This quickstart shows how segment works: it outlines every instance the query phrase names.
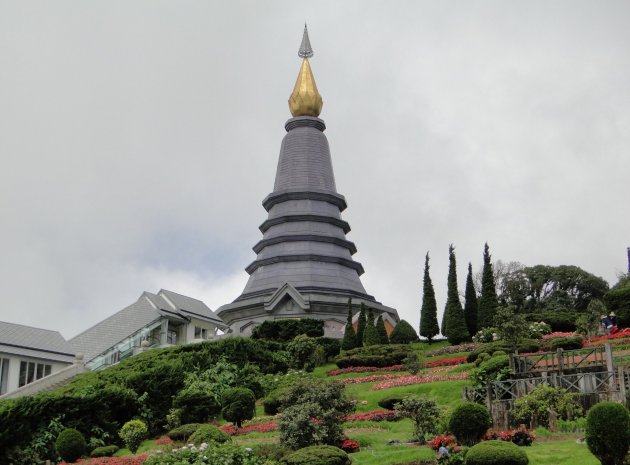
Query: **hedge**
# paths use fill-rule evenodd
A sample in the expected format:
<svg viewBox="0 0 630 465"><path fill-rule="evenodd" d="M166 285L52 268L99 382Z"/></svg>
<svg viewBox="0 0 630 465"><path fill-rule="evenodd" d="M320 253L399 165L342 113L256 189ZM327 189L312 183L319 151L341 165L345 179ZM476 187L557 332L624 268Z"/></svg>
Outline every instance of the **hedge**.
<svg viewBox="0 0 630 465"><path fill-rule="evenodd" d="M493 440L480 443L470 448L466 453L465 462L466 465L528 465L529 461L526 453L517 446L509 442L499 441Z"/></svg>
<svg viewBox="0 0 630 465"><path fill-rule="evenodd" d="M351 465L351 460L346 452L334 446L322 445L318 446L312 446L304 448L282 458L281 463L288 465Z"/></svg>

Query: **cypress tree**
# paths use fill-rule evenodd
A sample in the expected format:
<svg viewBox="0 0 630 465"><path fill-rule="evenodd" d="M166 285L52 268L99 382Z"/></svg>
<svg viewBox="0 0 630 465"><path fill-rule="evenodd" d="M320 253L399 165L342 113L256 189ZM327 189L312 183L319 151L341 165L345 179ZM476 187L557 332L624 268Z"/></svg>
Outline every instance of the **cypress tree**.
<svg viewBox="0 0 630 465"><path fill-rule="evenodd" d="M380 343L380 339L375 325L375 320L372 308L370 308L368 312L365 330L364 333L363 345L367 347L368 346L378 345Z"/></svg>
<svg viewBox="0 0 630 465"><path fill-rule="evenodd" d="M481 295L478 304L478 309L477 330L493 326L494 319L498 306L498 302L491 260L491 256L487 242L484 247L484 251L483 258L484 262L482 276L482 284Z"/></svg>
<svg viewBox="0 0 630 465"><path fill-rule="evenodd" d="M386 330L384 323L383 316L379 315L376 322L376 326L377 332L379 336L380 344L389 344L389 337Z"/></svg>
<svg viewBox="0 0 630 465"><path fill-rule="evenodd" d="M459 297L457 286L456 261L453 244L449 245L449 264L447 300L445 310L445 317L446 335L450 344L455 345L470 339L464 315L464 312Z"/></svg>
<svg viewBox="0 0 630 465"><path fill-rule="evenodd" d="M423 282L423 295L420 319L420 336L427 337L429 344L431 344L433 337L439 334L440 329L438 325L437 312L437 306L435 298L435 294L429 272L429 254L428 251L425 257L425 262Z"/></svg>
<svg viewBox="0 0 630 465"><path fill-rule="evenodd" d="M477 333L478 304L477 299L476 292L473 281L472 270L472 265L469 263L466 283L464 313L467 327L470 335L472 336Z"/></svg>
<svg viewBox="0 0 630 465"><path fill-rule="evenodd" d="M418 336L413 327L409 323L404 320L400 320L392 332L390 338L390 344L406 344L418 341Z"/></svg>
<svg viewBox="0 0 630 465"><path fill-rule="evenodd" d="M352 316L352 300L350 297L348 300L348 312L347 323L345 328L344 335L341 348L346 351L352 349L356 347L356 334L353 327Z"/></svg>
<svg viewBox="0 0 630 465"><path fill-rule="evenodd" d="M363 345L364 334L366 325L366 312L364 303L361 303L356 334L356 343L357 347L362 347Z"/></svg>

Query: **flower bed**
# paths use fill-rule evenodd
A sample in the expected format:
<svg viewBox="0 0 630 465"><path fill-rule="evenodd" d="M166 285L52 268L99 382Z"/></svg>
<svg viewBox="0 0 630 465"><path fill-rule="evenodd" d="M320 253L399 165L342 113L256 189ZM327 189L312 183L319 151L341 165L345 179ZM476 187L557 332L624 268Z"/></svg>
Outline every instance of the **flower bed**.
<svg viewBox="0 0 630 465"><path fill-rule="evenodd" d="M512 442L519 446L530 446L535 439L535 435L533 432L526 430L515 430L499 431L489 430L484 436L483 440L499 440L507 442Z"/></svg>
<svg viewBox="0 0 630 465"><path fill-rule="evenodd" d="M169 444L173 442L174 441L167 436L165 436L159 438L154 441L155 445L165 445Z"/></svg>
<svg viewBox="0 0 630 465"><path fill-rule="evenodd" d="M400 374L382 374L380 375L373 375L364 377L348 378L339 380L338 382L344 385L353 384L360 384L386 380L393 379L400 377Z"/></svg>
<svg viewBox="0 0 630 465"><path fill-rule="evenodd" d="M350 367L330 370L326 372L326 376L334 376L342 374L353 373L365 373L369 372L390 371L405 371L403 365L393 365L386 367Z"/></svg>
<svg viewBox="0 0 630 465"><path fill-rule="evenodd" d="M552 332L552 333L541 336L543 340L566 337L571 337L575 335L575 333L573 332Z"/></svg>
<svg viewBox="0 0 630 465"><path fill-rule="evenodd" d="M225 425L220 427L221 430L225 432L230 436L234 436L247 434L255 432L261 433L272 432L276 431L278 427L275 422L270 422L268 423L260 424L256 424L246 425L240 428L230 425Z"/></svg>
<svg viewBox="0 0 630 465"><path fill-rule="evenodd" d="M422 365L426 368L430 368L444 366L452 366L461 364L466 363L467 356L463 356L459 357L444 358L440 359L426 362Z"/></svg>
<svg viewBox="0 0 630 465"><path fill-rule="evenodd" d="M461 373L451 374L432 374L418 375L402 376L395 379L386 381L376 384L369 389L371 390L381 390L395 387L419 384L423 384L435 382L455 380L464 380L469 378L469 374L466 372Z"/></svg>
<svg viewBox="0 0 630 465"><path fill-rule="evenodd" d="M348 422L355 421L396 421L402 418L397 411L391 410L374 410L374 411L359 413L351 414L344 417L344 421Z"/></svg>
<svg viewBox="0 0 630 465"><path fill-rule="evenodd" d="M614 334L597 337L592 338L585 342L585 346L591 346L602 345L609 342L612 344L616 343L620 340L627 339L625 338L630 338L630 328L626 328Z"/></svg>
<svg viewBox="0 0 630 465"><path fill-rule="evenodd" d="M74 463L79 463L83 465L140 465L144 463L147 459L147 455L148 454L144 453L136 456L114 457L104 457L85 459L79 459ZM61 461L59 465L68 465L65 461Z"/></svg>
<svg viewBox="0 0 630 465"><path fill-rule="evenodd" d="M360 446L358 442L349 439L345 437L344 437L342 442L339 446L343 451L347 453L351 453L356 452L360 450Z"/></svg>

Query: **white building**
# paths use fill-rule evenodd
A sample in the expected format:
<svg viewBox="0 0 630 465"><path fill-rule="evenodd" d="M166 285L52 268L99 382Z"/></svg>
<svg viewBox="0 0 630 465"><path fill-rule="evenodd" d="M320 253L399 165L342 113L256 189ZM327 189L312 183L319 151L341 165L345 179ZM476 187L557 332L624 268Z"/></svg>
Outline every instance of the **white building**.
<svg viewBox="0 0 630 465"><path fill-rule="evenodd" d="M34 382L62 370L75 363L75 351L72 345L63 338L59 332L4 322L0 322L0 395L17 390Z"/></svg>

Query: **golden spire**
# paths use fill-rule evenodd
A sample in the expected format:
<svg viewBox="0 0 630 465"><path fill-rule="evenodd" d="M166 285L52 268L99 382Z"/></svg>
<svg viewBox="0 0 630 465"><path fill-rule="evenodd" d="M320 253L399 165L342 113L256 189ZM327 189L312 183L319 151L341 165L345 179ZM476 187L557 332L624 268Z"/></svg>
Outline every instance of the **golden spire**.
<svg viewBox="0 0 630 465"><path fill-rule="evenodd" d="M300 49L298 55L304 59L293 91L288 102L291 113L294 117L303 116L310 116L317 117L321 112L323 101L321 96L318 91L308 58L313 56L313 52L311 47L306 24Z"/></svg>

